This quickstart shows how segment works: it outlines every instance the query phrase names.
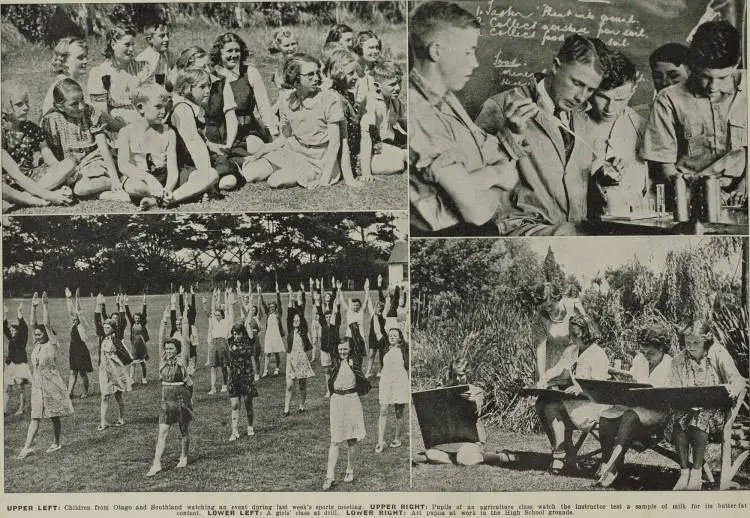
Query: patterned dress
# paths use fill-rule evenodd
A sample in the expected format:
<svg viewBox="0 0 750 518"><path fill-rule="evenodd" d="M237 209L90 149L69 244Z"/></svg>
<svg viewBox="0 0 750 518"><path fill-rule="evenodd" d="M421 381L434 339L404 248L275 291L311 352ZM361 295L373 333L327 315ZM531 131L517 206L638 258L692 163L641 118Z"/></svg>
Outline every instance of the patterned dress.
<svg viewBox="0 0 750 518"><path fill-rule="evenodd" d="M31 362L33 369L33 374L31 396L31 419L37 419L68 416L73 414L74 410L64 382L57 370L56 359L58 344L56 337L52 333L46 343L36 343L31 355Z"/></svg>
<svg viewBox="0 0 750 518"><path fill-rule="evenodd" d="M713 344L698 362L685 349L676 355L672 363L670 385L685 387L702 387L723 384L730 384L730 394L737 394L745 382L739 373L730 354L722 345ZM725 414L725 409L717 408L701 408L673 412L670 416L665 429L665 437L671 440L676 426L686 431L690 427L695 427L711 435L718 433L722 430Z"/></svg>
<svg viewBox="0 0 750 518"><path fill-rule="evenodd" d="M101 395L110 395L119 392L131 391L132 387L132 381L125 366L116 354L116 350L112 336L105 336L102 340L100 348L99 379L100 389Z"/></svg>
<svg viewBox="0 0 750 518"><path fill-rule="evenodd" d="M299 332L299 328L292 330L293 334L294 332L291 352L287 354L286 375L288 379L305 379L314 377L314 372L311 367L308 357L305 351L303 339Z"/></svg>
<svg viewBox="0 0 750 518"><path fill-rule="evenodd" d="M254 385L254 370L252 361L254 354L254 345L252 340L243 337L239 340L235 340L233 336L228 339L229 349L229 373L227 384L228 392L230 397L237 397L246 396L253 397L257 396L257 391Z"/></svg>
<svg viewBox="0 0 750 518"><path fill-rule="evenodd" d="M42 144L46 142L45 136L41 128L35 124L29 121L21 121L17 130L3 125L2 132L2 148L8 152L24 174L32 180L37 181L44 177L48 169L47 165L36 166L34 163L34 155L39 152ZM4 174L5 181L12 185L14 183Z"/></svg>

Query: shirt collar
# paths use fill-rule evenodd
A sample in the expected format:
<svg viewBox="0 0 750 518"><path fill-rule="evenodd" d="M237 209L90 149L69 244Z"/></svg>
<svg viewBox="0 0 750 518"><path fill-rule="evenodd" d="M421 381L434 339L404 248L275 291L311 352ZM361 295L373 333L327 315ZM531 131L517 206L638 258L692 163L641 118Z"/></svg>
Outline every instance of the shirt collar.
<svg viewBox="0 0 750 518"><path fill-rule="evenodd" d="M422 94L430 105L438 109L450 94L450 92L446 92L446 94L441 95L434 91L426 81L424 77L418 72L416 68L412 68L410 75L410 82L413 87Z"/></svg>
<svg viewBox="0 0 750 518"><path fill-rule="evenodd" d="M546 89L545 82L546 75L541 78L536 84L537 92L537 102L538 106L548 114L553 115L555 111L555 106L554 102L550 96Z"/></svg>
<svg viewBox="0 0 750 518"><path fill-rule="evenodd" d="M175 106L179 103L185 103L189 105L193 110L196 116L199 120L203 120L204 113L205 113L203 108L195 103L191 100L185 97L178 94L174 94L173 99L173 105Z"/></svg>
<svg viewBox="0 0 750 518"><path fill-rule="evenodd" d="M219 64L215 70L218 76L224 77L231 81L234 81L240 78L239 73L232 70L227 69Z"/></svg>

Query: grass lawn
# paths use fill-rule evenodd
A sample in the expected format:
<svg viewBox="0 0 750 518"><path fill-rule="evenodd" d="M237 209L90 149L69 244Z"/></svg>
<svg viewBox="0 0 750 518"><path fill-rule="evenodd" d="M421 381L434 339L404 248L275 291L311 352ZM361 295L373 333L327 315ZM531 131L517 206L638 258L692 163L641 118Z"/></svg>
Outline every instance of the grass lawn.
<svg viewBox="0 0 750 518"><path fill-rule="evenodd" d="M407 182L405 173L391 177L385 177L376 182L352 190L342 183L312 192L299 187L273 191L265 185L247 185L236 192L229 193L225 199L183 204L171 211L206 212L251 211L346 210L368 211L375 210L405 210L407 206ZM37 121L41 116L40 109L43 98L54 77L49 67L52 51L46 47L21 41L7 24L2 24L2 60L3 80L18 80L28 87L31 107L28 120ZM275 28L262 26L241 28L235 31L248 45L251 61L260 71L265 80L269 95L273 101L277 96L276 86L270 80L280 61L266 50ZM172 28L170 47L178 52L192 45L197 45L208 51L216 38L227 30L218 25L199 19L182 20ZM352 22L354 30L371 29L381 36L386 54L406 68L406 25L366 26L362 23ZM132 212L136 207L129 204L88 200L71 207L26 208L14 211L18 214ZM300 25L293 28L297 36L301 50L319 56L328 28ZM87 40L89 48L89 69L103 61L104 40L92 37ZM135 51L140 52L146 45L143 35L137 35Z"/></svg>
<svg viewBox="0 0 750 518"><path fill-rule="evenodd" d="M255 435L230 444L230 401L226 394L208 395L209 371L204 365L206 352L205 342L206 318L200 311L197 326L204 339L198 346L198 369L195 376L195 419L191 425L190 462L185 470L174 470L179 454L179 432L172 429L163 459L164 471L151 479L143 477L151 464L156 439L161 389L156 377L158 324L168 295L148 296L150 319L148 325L152 340L149 344L148 385L135 385L133 391L124 395L126 410L124 427L98 432L99 405L95 339L87 341L96 369L90 376L92 394L85 400L74 399L75 415L63 419L63 449L52 454L44 454L52 435L50 420L43 420L35 445L38 451L21 462L15 458L24 442L28 421L28 407L23 417L6 416L4 430L5 492L226 491L319 491L324 479L330 434L328 400L324 399L325 387L323 372L318 364L313 365L317 375L308 382L308 412L283 418L284 375L262 379L258 384L259 397L255 399ZM390 449L379 455L374 453L379 408L377 381L373 381L373 390L362 398L367 435L361 446L354 484L339 483L334 489L349 491L382 491L407 490L409 485L408 442L400 449ZM68 381L68 320L63 299L50 299L51 319L61 341L57 370ZM18 300L5 300L10 310L9 318L13 323ZM341 456L336 479L342 480L346 460ZM18 400L15 391L10 397L9 412L15 412ZM245 416L241 411L240 430L245 430ZM299 400L296 392L291 408L296 410ZM84 304L84 312L94 307L88 299ZM113 423L116 410L110 408L109 420ZM134 311L139 309L135 297L131 297ZM114 299L109 297L108 312L113 307ZM29 303L27 299L24 312L28 314ZM82 390L79 379L76 394ZM393 435L389 425L388 437Z"/></svg>
<svg viewBox="0 0 750 518"><path fill-rule="evenodd" d="M547 471L551 461L549 442L543 434L535 434L508 432L495 427L488 427L487 450L509 450L519 456L516 463L501 467L484 465L469 467L446 465L415 464L412 471L413 491L558 491L603 490L591 487L598 460L590 465L561 475L551 475ZM679 475L677 464L649 450L642 453L628 452L626 469L615 482L611 490L671 490ZM720 445L710 445L707 456L717 482L714 487L704 481L704 489L716 489L718 485L720 460ZM414 454L425 450L416 418L412 422L412 445ZM735 479L742 489L750 489L750 473L747 463ZM583 453L598 448L598 442L589 438L582 449Z"/></svg>

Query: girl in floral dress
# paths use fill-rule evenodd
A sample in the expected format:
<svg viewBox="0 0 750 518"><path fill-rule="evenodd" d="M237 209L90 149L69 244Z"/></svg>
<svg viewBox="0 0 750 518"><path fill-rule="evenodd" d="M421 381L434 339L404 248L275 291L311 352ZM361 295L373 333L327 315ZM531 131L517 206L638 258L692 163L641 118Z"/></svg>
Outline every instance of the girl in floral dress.
<svg viewBox="0 0 750 518"><path fill-rule="evenodd" d="M307 353L313 349L308 334L308 327L304 316L305 308L305 296L304 287L302 283L295 303L291 285L287 284L287 289L289 297L287 320L287 339L286 386L284 410L284 417L288 416L290 412L290 405L295 381L297 381L300 391L300 399L299 412L305 412L307 379L314 376Z"/></svg>
<svg viewBox="0 0 750 518"><path fill-rule="evenodd" d="M112 396L118 405L118 418L114 426L124 426L124 409L123 392L132 390L132 380L129 375L127 368L120 356L127 351L117 334L119 326L116 318L106 319L103 295L98 295L95 313L95 323L100 341L99 376L99 381L101 397L100 423L96 430L103 431L110 426L105 420Z"/></svg>
<svg viewBox="0 0 750 518"><path fill-rule="evenodd" d="M26 441L18 456L19 459L23 459L34 451L32 447L41 419L49 418L53 425L54 441L45 452L51 453L61 449L61 417L72 415L74 411L63 380L56 368L56 358L59 344L50 323L46 291L42 296L42 325L37 325L37 309L40 301L36 292L32 299L31 326L33 330L34 348L31 354L31 363L33 367L33 376L31 396L31 420L27 433Z"/></svg>
<svg viewBox="0 0 750 518"><path fill-rule="evenodd" d="M715 340L707 321L697 321L690 327L680 332L680 345L685 348L673 358L670 385L680 387L694 387L720 385L725 385L731 398L735 400L747 381L740 374L729 352ZM665 435L674 443L681 471L680 477L672 490L702 490L702 469L709 436L722 430L724 423L724 410L719 408L701 408L674 412L666 423ZM692 449L692 462L689 461Z"/></svg>
<svg viewBox="0 0 750 518"><path fill-rule="evenodd" d="M228 342L229 346L229 361L228 366L229 370L228 389L231 407L231 424L232 430L229 440L234 442L239 438L238 425L241 400L244 398L244 402L247 418L247 436L255 435L253 424L254 415L253 408L253 398L257 396L257 391L254 384L254 372L253 363L254 345L244 324L235 324L232 328Z"/></svg>

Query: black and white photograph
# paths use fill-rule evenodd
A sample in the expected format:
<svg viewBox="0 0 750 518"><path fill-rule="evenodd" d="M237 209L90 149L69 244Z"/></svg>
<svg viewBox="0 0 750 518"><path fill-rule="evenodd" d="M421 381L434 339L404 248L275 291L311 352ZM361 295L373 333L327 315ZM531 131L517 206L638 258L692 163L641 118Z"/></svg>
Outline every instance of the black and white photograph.
<svg viewBox="0 0 750 518"><path fill-rule="evenodd" d="M412 489L416 491L512 491L635 490L666 491L750 488L749 433L747 297L748 293L748 239L743 237L671 237L658 238L629 237L418 240L411 242L412 346Z"/></svg>
<svg viewBox="0 0 750 518"><path fill-rule="evenodd" d="M3 4L2 9L2 81L3 211L20 214L81 213L124 213L140 211L240 212L244 211L371 210L407 210L406 93L401 87L406 67L406 2L324 2Z"/></svg>
<svg viewBox="0 0 750 518"><path fill-rule="evenodd" d="M193 214L6 217L3 240L4 380L4 476L6 493L341 491L404 491L409 485L409 299L406 213L370 213L303 214L289 213L214 215Z"/></svg>
<svg viewBox="0 0 750 518"><path fill-rule="evenodd" d="M744 0L483 0L410 2L409 39L409 122L411 231L413 236L535 236L690 234L747 235L747 101L744 54L746 29Z"/></svg>

